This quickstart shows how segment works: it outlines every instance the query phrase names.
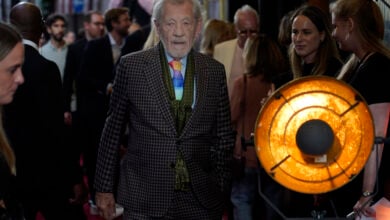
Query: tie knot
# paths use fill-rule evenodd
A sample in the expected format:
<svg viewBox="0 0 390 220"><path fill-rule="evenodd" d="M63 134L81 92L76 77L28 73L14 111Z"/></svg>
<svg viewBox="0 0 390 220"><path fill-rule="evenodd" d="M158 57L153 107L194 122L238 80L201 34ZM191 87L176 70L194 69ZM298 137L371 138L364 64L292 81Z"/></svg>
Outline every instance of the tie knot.
<svg viewBox="0 0 390 220"><path fill-rule="evenodd" d="M181 62L177 60L171 60L173 61L169 62L170 67L175 71L181 71Z"/></svg>

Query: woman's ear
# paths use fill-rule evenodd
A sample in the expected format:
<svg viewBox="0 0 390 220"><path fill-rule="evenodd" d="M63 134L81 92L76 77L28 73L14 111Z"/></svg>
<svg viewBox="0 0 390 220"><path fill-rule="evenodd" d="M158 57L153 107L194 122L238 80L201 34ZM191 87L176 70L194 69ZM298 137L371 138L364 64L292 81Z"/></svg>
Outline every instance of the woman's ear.
<svg viewBox="0 0 390 220"><path fill-rule="evenodd" d="M347 21L347 27L349 32L353 32L352 31L354 28L354 20L352 18L348 18Z"/></svg>
<svg viewBox="0 0 390 220"><path fill-rule="evenodd" d="M325 39L325 31L322 31L320 34L320 42L322 43Z"/></svg>

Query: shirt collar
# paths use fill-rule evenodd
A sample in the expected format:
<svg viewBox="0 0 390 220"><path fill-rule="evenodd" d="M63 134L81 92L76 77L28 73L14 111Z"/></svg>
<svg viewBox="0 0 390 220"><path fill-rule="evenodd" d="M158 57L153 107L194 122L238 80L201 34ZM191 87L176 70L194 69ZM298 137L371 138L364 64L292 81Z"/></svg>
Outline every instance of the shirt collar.
<svg viewBox="0 0 390 220"><path fill-rule="evenodd" d="M180 59L180 61L183 67L184 66L185 68L187 61L187 57L188 55ZM167 52L165 52L167 59L168 62L171 62L174 58L170 56Z"/></svg>
<svg viewBox="0 0 390 220"><path fill-rule="evenodd" d="M125 38L123 39L121 45L117 45L116 42L113 37L111 33L109 32L108 31L108 35L111 46L119 46L121 48L124 46L125 42Z"/></svg>
<svg viewBox="0 0 390 220"><path fill-rule="evenodd" d="M43 46L46 46L50 48L51 50L56 51L61 51L66 50L67 46L66 42L62 47L59 48L55 47L53 43L52 44L52 40L50 40Z"/></svg>
<svg viewBox="0 0 390 220"><path fill-rule="evenodd" d="M38 51L39 51L38 46L37 44L32 41L27 39L23 39L23 44L28 45L32 47Z"/></svg>

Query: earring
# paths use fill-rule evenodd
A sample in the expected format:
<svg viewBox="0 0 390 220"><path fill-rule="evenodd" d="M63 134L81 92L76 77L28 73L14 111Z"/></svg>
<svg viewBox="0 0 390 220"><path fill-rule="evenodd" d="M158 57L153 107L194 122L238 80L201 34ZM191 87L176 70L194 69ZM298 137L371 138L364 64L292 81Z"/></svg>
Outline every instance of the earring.
<svg viewBox="0 0 390 220"><path fill-rule="evenodd" d="M349 32L348 32L344 39L346 42L348 40L350 36Z"/></svg>

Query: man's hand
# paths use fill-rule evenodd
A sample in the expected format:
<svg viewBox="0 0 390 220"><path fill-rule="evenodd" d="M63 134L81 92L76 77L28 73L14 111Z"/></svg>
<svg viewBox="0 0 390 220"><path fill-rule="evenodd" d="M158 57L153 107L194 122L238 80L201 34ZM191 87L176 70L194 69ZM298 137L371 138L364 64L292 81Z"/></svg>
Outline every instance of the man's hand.
<svg viewBox="0 0 390 220"><path fill-rule="evenodd" d="M64 123L69 126L72 125L72 117L71 112L64 112Z"/></svg>
<svg viewBox="0 0 390 220"><path fill-rule="evenodd" d="M263 106L268 100L271 95L272 97L272 95L275 91L275 86L272 82L270 90L268 90L267 94L268 95L261 100L261 105Z"/></svg>
<svg viewBox="0 0 390 220"><path fill-rule="evenodd" d="M115 201L113 193L106 193L96 192L96 203L99 213L99 215L105 219L106 220L111 220L115 218L116 216Z"/></svg>
<svg viewBox="0 0 390 220"><path fill-rule="evenodd" d="M111 83L110 82L107 86L106 90L106 94L109 95L111 95L113 91L113 84Z"/></svg>
<svg viewBox="0 0 390 220"><path fill-rule="evenodd" d="M69 199L69 201L71 204L75 204L75 205L79 204L83 204L87 202L88 200L88 194L86 186L82 183L78 183L73 186L73 191L74 197Z"/></svg>
<svg viewBox="0 0 390 220"><path fill-rule="evenodd" d="M364 197L362 196L358 202L357 202L353 208L355 213L359 216L361 217L363 215L367 217L375 217L375 213L376 214L374 209L370 207L372 199L372 197Z"/></svg>

